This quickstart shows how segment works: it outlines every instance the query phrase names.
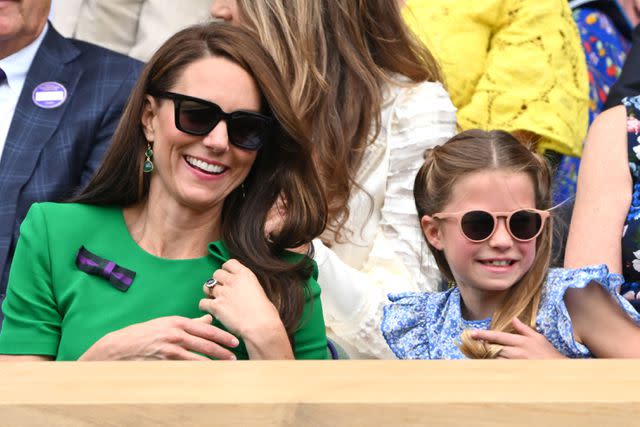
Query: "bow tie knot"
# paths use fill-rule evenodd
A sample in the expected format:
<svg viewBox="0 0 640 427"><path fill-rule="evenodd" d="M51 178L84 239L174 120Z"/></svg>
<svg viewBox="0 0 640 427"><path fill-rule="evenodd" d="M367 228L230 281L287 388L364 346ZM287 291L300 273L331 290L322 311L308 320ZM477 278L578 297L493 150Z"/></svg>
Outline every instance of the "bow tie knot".
<svg viewBox="0 0 640 427"><path fill-rule="evenodd" d="M89 251L83 245L79 250L76 259L76 265L80 270L92 275L99 276L107 280L118 290L125 292L130 288L136 273L133 271L120 266L114 262L104 258L100 257Z"/></svg>

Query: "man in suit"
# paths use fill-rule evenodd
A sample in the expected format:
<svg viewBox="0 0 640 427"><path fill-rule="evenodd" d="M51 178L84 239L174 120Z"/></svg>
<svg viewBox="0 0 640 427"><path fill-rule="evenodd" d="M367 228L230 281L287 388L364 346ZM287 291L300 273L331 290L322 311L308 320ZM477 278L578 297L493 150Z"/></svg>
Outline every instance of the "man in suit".
<svg viewBox="0 0 640 427"><path fill-rule="evenodd" d="M15 0L0 2L0 113L0 302L4 297L11 260L18 237L20 224L33 202L59 201L69 197L87 182L98 166L109 143L130 92L142 67L139 61L94 45L62 37L47 21L51 0Z"/></svg>

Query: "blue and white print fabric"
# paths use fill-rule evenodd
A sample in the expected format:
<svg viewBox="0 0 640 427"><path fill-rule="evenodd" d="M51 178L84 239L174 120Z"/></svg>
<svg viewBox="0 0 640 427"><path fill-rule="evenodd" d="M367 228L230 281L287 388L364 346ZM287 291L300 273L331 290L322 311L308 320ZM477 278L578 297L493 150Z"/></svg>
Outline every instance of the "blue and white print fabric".
<svg viewBox="0 0 640 427"><path fill-rule="evenodd" d="M462 359L466 358L457 345L460 341L461 333L466 329L489 329L491 318L473 321L465 320L461 313L461 297L457 287L444 292L430 293L407 292L389 295L390 305L385 306L381 329L388 344L396 356L401 359ZM619 288L624 278L619 274L610 274L606 265L573 269L551 269L545 283L536 322L536 329L547 338L559 352L570 358L586 358L592 356L587 348L574 340L572 323L563 298L568 288L583 288L595 281L607 290L636 323L640 325L640 314L634 310L630 303L620 295Z"/></svg>

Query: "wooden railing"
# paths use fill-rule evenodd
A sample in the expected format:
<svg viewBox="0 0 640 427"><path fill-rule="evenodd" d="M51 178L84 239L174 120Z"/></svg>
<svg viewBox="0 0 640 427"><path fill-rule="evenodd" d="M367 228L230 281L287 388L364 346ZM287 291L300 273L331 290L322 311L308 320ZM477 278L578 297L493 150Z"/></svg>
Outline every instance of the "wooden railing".
<svg viewBox="0 0 640 427"><path fill-rule="evenodd" d="M600 427L640 425L640 361L612 360L561 360L557 361L367 361L225 362L86 362L0 363L0 426L82 426L87 425L130 426L269 426L398 426L421 425L448 426L596 426Z"/></svg>

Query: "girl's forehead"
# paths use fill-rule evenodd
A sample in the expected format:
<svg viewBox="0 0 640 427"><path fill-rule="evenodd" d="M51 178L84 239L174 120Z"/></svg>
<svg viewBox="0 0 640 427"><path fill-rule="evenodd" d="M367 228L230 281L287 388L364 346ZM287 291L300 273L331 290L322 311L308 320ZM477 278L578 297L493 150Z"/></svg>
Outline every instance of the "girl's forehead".
<svg viewBox="0 0 640 427"><path fill-rule="evenodd" d="M465 175L458 179L452 187L450 196L445 211L461 211L469 208L499 211L508 211L523 208L535 208L535 191L534 182L526 172L516 172L509 170L499 170L485 170Z"/></svg>

